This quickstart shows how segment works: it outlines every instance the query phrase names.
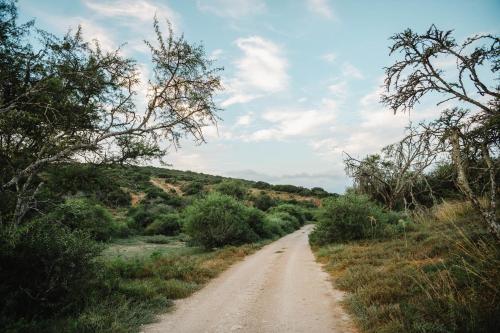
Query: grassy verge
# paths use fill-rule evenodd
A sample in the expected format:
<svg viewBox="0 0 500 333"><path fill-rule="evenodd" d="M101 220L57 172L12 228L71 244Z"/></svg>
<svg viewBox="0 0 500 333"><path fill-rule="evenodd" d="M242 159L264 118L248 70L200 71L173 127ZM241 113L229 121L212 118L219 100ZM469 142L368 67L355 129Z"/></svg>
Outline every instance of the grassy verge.
<svg viewBox="0 0 500 333"><path fill-rule="evenodd" d="M362 332L494 332L500 325L500 246L484 229L478 217L463 203L446 203L415 217L416 226L397 237L352 242L313 248L318 260L323 263L334 279L337 288L349 292L344 304Z"/></svg>
<svg viewBox="0 0 500 333"><path fill-rule="evenodd" d="M32 326L28 323L19 323L22 328L12 328L16 332L29 332L33 327L39 332L76 332L80 333L91 332L138 332L141 325L152 322L157 314L167 311L173 300L189 296L231 265L257 250L270 241L236 246L229 246L212 251L206 251L200 248L187 246L181 241L181 237L168 237L168 241L159 243L150 243L152 237L140 236L115 241L105 250L99 260L102 269L101 276L96 280L92 295L88 295L85 306L79 311L77 316L44 322L38 321Z"/></svg>

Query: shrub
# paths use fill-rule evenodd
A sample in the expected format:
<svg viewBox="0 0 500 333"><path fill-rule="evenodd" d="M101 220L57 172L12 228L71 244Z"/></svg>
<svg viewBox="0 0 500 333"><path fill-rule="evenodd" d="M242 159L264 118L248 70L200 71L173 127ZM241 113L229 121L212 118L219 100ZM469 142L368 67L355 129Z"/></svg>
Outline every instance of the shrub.
<svg viewBox="0 0 500 333"><path fill-rule="evenodd" d="M381 236L387 224L392 223L397 223L398 213L388 214L379 206L364 196L349 194L335 199L325 199L318 215L318 222L315 229L310 235L310 240L312 244L324 245L329 243L338 242Z"/></svg>
<svg viewBox="0 0 500 333"><path fill-rule="evenodd" d="M266 233L264 229L264 223L265 215L261 210L251 207L246 207L245 215L245 220L253 231L254 232L255 232L259 237L266 238Z"/></svg>
<svg viewBox="0 0 500 333"><path fill-rule="evenodd" d="M266 182L261 181L257 181L253 186L254 188L261 189L269 189L271 188L271 184L270 184Z"/></svg>
<svg viewBox="0 0 500 333"><path fill-rule="evenodd" d="M191 181L182 185L181 188L182 192L187 195L195 195L203 192L204 188L204 184L198 181Z"/></svg>
<svg viewBox="0 0 500 333"><path fill-rule="evenodd" d="M171 206L176 207L181 207L185 204L184 203L181 197L177 195L175 189L170 189L170 193L165 192L161 189L155 187L151 187L146 190L146 199L150 200L156 200L161 199L162 202Z"/></svg>
<svg viewBox="0 0 500 333"><path fill-rule="evenodd" d="M55 207L53 211L47 215L46 219L57 222L64 225L72 230L86 230L95 240L104 241L110 239L116 232L118 228L110 213L103 207L85 198L73 198L65 200L65 202Z"/></svg>
<svg viewBox="0 0 500 333"><path fill-rule="evenodd" d="M306 218L305 211L302 207L292 204L284 204L274 207L270 210L271 213L278 212L283 212L287 213L292 216L295 217L299 224L302 225L306 222Z"/></svg>
<svg viewBox="0 0 500 333"><path fill-rule="evenodd" d="M240 200L244 199L247 193L248 189L241 181L233 180L225 180L215 186L216 191L217 191L223 194L228 195Z"/></svg>
<svg viewBox="0 0 500 333"><path fill-rule="evenodd" d="M270 208L276 205L276 202L272 197L265 193L260 193L260 194L253 198L254 206L259 209L263 211L267 211Z"/></svg>
<svg viewBox="0 0 500 333"><path fill-rule="evenodd" d="M156 217L151 224L146 227L145 233L149 235L165 235L170 236L179 234L181 227L180 218L178 214L174 213L167 214L161 214Z"/></svg>
<svg viewBox="0 0 500 333"><path fill-rule="evenodd" d="M160 215L172 213L175 211L171 206L164 204L161 199L157 201L151 201L144 203L142 203L137 206L130 209L128 214L131 219L129 222L129 226L134 229L139 231L145 228L154 222L155 218Z"/></svg>
<svg viewBox="0 0 500 333"><path fill-rule="evenodd" d="M0 307L0 315L4 321L6 317L14 317L27 319L38 315L49 316L63 313L74 309L86 295L88 283L96 274L95 257L100 253L100 247L93 241L88 233L80 230L72 231L68 228L47 220L37 220L29 223L10 233L0 230L0 296L2 300Z"/></svg>
<svg viewBox="0 0 500 333"><path fill-rule="evenodd" d="M230 244L238 244L255 241L259 238L247 222L247 208L232 197L215 192L210 194L205 198L194 201L193 204L187 207L185 213L185 231L192 237L194 241L208 248L218 247Z"/></svg>

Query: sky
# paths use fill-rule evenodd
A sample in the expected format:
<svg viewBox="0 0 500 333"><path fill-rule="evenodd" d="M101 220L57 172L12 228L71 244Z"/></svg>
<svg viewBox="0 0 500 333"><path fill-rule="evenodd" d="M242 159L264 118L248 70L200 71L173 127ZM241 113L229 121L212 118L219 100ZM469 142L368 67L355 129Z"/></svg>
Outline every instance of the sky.
<svg viewBox="0 0 500 333"><path fill-rule="evenodd" d="M150 56L142 40L154 40L152 23L155 13L166 32L166 20L170 21L176 34L183 34L189 42L203 44L208 56L224 69L221 76L224 88L215 98L221 109L219 126L205 129L207 144L195 145L188 139L182 140L180 149L171 151L164 160L173 168L282 184L291 184L309 187L319 186L333 192L342 193L351 182L344 172L343 151L360 158L402 138L408 121L416 122L437 117L442 109L430 101L423 102L410 114L394 114L379 102L385 67L395 60L389 56L390 36L409 28L422 33L432 24L443 30L453 30L458 41L476 33L499 33L500 1L432 0L409 1L393 0L378 1L302 0L19 0L20 21L35 19L38 27L60 36L81 24L86 40L98 39L105 51L122 46L123 55L136 59L144 77L149 73Z"/></svg>

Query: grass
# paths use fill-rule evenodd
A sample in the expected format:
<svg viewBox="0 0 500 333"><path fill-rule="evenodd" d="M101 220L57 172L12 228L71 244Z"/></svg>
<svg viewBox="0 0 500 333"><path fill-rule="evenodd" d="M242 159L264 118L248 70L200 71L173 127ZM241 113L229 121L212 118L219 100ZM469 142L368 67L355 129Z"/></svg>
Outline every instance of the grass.
<svg viewBox="0 0 500 333"><path fill-rule="evenodd" d="M483 227L477 215L465 203L445 203L428 211L421 212L415 217L416 227L400 236L387 239L360 241L313 248L317 257L334 279L336 287L349 293L344 303L362 332L494 332L500 325L500 246Z"/></svg>
<svg viewBox="0 0 500 333"><path fill-rule="evenodd" d="M102 254L98 260L102 266L101 275L97 277L91 292L86 298L84 306L72 317L37 319L31 322L19 321L16 326L11 327L5 332L27 332L116 333L139 333L141 325L153 322L158 314L165 312L173 305L172 300L188 297L231 265L262 247L269 241L237 246L230 246L211 251L206 251L200 248L186 246L181 236L169 237L167 244L148 244L152 237L141 236L115 240Z"/></svg>

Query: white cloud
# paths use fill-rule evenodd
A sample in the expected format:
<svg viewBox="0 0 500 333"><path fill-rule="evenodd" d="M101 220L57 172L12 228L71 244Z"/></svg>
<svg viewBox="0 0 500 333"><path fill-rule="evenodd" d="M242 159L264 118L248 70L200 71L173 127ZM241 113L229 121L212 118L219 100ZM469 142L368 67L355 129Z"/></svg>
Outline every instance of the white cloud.
<svg viewBox="0 0 500 333"><path fill-rule="evenodd" d="M161 19L168 18L175 27L178 22L178 14L165 4L160 4L145 0L118 0L106 1L84 0L84 4L101 16L131 19L131 18L143 22L141 23L151 22L155 14ZM138 24L132 20L127 22L131 25Z"/></svg>
<svg viewBox="0 0 500 333"><path fill-rule="evenodd" d="M235 18L239 18L256 14L260 14L266 10L266 3L262 0L198 0L197 3L198 9L202 11L210 12L218 16L225 17Z"/></svg>
<svg viewBox="0 0 500 333"><path fill-rule="evenodd" d="M320 109L316 109L306 110L302 109L290 110L271 110L266 112L262 115L262 119L269 123L270 126L248 134L242 138L246 141L254 141L281 140L294 137L309 137L316 136L328 130L336 118L336 102L329 99L324 99Z"/></svg>
<svg viewBox="0 0 500 333"><path fill-rule="evenodd" d="M328 19L332 19L334 17L333 10L332 10L328 0L307 0L307 2L309 10Z"/></svg>
<svg viewBox="0 0 500 333"><path fill-rule="evenodd" d="M329 92L333 94L334 96L343 97L347 94L347 83L346 81L342 81L328 86L328 88Z"/></svg>
<svg viewBox="0 0 500 333"><path fill-rule="evenodd" d="M337 59L337 55L335 53L331 52L329 53L323 54L321 57L323 60L329 63L333 63Z"/></svg>
<svg viewBox="0 0 500 333"><path fill-rule="evenodd" d="M239 117L236 122L236 126L246 126L250 125L253 119L253 113L249 113Z"/></svg>
<svg viewBox="0 0 500 333"><path fill-rule="evenodd" d="M342 75L346 77L357 79L364 79L364 76L360 70L349 62L344 62L341 69L342 71Z"/></svg>
<svg viewBox="0 0 500 333"><path fill-rule="evenodd" d="M225 83L225 87L230 96L220 104L224 107L238 103L244 103L266 94L279 92L284 90L288 87L289 77L287 73L288 63L280 47L276 44L268 40L258 36L254 36L246 38L238 38L235 43L243 53L243 57L235 62L236 71L236 75Z"/></svg>

